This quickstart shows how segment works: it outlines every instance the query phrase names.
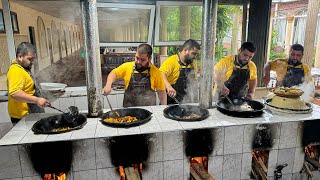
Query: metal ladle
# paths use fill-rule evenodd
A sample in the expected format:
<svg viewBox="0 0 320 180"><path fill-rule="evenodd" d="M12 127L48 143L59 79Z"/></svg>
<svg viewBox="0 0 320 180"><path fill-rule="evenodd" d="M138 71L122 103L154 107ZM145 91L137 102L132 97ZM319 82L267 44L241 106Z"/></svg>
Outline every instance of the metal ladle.
<svg viewBox="0 0 320 180"><path fill-rule="evenodd" d="M120 117L119 113L114 111L108 98L108 96L106 96L107 101L109 106L111 110L110 116L111 115L112 116L116 116L114 115L115 113L117 117Z"/></svg>
<svg viewBox="0 0 320 180"><path fill-rule="evenodd" d="M65 114L68 114L72 116L77 116L79 113L79 109L75 106L70 106L65 110L67 111L62 111L62 110L52 106L53 105L48 105L47 107L54 109L61 112Z"/></svg>
<svg viewBox="0 0 320 180"><path fill-rule="evenodd" d="M228 96L225 96L225 97L228 101L233 108L234 106L234 104Z"/></svg>
<svg viewBox="0 0 320 180"><path fill-rule="evenodd" d="M178 103L179 107L180 105L181 112L181 116L184 116L185 114L185 110L182 106L182 105L179 100L176 99L176 97L172 96L173 97L169 96L173 99L174 99L175 102ZM167 94L168 94L168 93L167 92Z"/></svg>

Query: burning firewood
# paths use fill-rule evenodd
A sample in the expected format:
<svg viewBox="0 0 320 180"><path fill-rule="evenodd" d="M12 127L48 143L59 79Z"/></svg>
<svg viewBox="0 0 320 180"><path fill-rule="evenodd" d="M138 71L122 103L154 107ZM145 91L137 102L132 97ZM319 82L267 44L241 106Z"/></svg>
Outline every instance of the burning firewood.
<svg viewBox="0 0 320 180"><path fill-rule="evenodd" d="M138 169L137 169L133 167L126 167L128 168L124 168L125 173L126 177L126 180L139 180L141 179L139 173Z"/></svg>
<svg viewBox="0 0 320 180"><path fill-rule="evenodd" d="M252 164L253 170L260 176L262 180L267 180L267 176L265 171L261 168L260 164L259 164L255 159ZM260 179L259 177L258 179Z"/></svg>
<svg viewBox="0 0 320 180"><path fill-rule="evenodd" d="M205 170L204 166L198 163L191 163L190 166L190 172L192 176L195 180L214 180L214 178L206 171L208 170Z"/></svg>

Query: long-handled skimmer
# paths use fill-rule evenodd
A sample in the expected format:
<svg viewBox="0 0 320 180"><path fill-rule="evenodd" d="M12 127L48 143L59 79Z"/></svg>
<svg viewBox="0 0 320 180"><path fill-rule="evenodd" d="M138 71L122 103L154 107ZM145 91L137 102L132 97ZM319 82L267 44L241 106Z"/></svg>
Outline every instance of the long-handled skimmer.
<svg viewBox="0 0 320 180"><path fill-rule="evenodd" d="M114 111L108 98L108 96L106 96L107 101L109 106L111 110L111 114L109 115L114 116L115 113L117 117L120 117L120 114L116 111Z"/></svg>

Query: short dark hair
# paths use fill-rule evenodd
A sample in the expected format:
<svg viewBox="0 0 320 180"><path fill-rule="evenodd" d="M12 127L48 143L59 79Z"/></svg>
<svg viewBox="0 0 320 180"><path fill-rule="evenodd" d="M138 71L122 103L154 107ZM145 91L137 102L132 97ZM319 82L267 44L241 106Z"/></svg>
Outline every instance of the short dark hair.
<svg viewBox="0 0 320 180"><path fill-rule="evenodd" d="M147 54L148 58L150 58L152 54L153 51L151 46L148 44L140 44L137 48L137 52L143 54Z"/></svg>
<svg viewBox="0 0 320 180"><path fill-rule="evenodd" d="M244 42L241 46L241 51L247 50L251 52L251 53L255 53L256 52L256 48L254 44L251 42Z"/></svg>
<svg viewBox="0 0 320 180"><path fill-rule="evenodd" d="M293 50L298 51L302 51L303 54L304 50L304 47L300 44L293 44L290 49Z"/></svg>
<svg viewBox="0 0 320 180"><path fill-rule="evenodd" d="M33 44L32 44L28 42L23 42L19 44L16 50L16 56L17 58L20 53L23 57L24 56L28 55L28 52L34 52L32 53L36 54L36 49Z"/></svg>
<svg viewBox="0 0 320 180"><path fill-rule="evenodd" d="M200 46L198 42L192 39L190 39L186 41L185 42L182 46L180 50L181 51L186 48L187 50L191 50L195 48L199 50L200 50Z"/></svg>

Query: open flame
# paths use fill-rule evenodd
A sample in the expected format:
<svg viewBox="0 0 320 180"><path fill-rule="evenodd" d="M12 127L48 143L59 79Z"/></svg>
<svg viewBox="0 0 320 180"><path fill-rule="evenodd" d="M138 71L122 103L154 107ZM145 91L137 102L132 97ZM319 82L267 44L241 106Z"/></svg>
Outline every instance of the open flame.
<svg viewBox="0 0 320 180"><path fill-rule="evenodd" d="M202 156L204 157L195 157L191 158L190 163L197 163L201 165L208 171L208 157L206 156Z"/></svg>
<svg viewBox="0 0 320 180"><path fill-rule="evenodd" d="M66 173L62 173L64 172L56 174L55 173L49 174L44 174L42 179L45 180L66 180L67 178Z"/></svg>
<svg viewBox="0 0 320 180"><path fill-rule="evenodd" d="M143 166L142 163L138 163L140 164L135 164L129 167L124 168L123 166L119 166L119 170L120 180L132 179L133 178L127 178L130 177L134 177L133 179L143 179L141 178L142 176L142 170Z"/></svg>

